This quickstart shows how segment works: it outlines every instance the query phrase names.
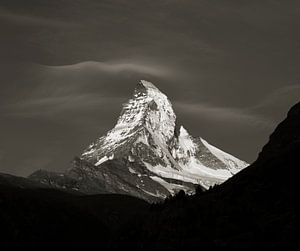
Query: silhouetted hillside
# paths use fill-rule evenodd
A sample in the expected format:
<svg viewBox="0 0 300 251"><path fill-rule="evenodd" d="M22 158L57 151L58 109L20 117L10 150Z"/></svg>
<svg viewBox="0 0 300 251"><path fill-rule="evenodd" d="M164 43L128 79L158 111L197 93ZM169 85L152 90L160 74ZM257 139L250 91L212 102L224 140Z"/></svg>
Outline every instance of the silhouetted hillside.
<svg viewBox="0 0 300 251"><path fill-rule="evenodd" d="M10 184L12 179L20 181L18 177L6 176L0 176L0 233L1 247L106 247L111 245L112 237L117 230L145 209L148 205L147 203L138 199L129 196L113 195L80 196L52 189L34 187L31 183L23 183L23 188ZM10 180L7 184L3 184L5 178Z"/></svg>

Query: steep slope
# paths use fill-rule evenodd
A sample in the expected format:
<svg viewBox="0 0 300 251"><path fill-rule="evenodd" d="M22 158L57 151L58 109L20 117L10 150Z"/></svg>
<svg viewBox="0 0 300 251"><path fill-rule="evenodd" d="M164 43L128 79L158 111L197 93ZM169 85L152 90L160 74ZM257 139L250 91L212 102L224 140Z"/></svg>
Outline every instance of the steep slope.
<svg viewBox="0 0 300 251"><path fill-rule="evenodd" d="M156 207L148 216L140 220L137 225L130 224L131 233L125 229L121 240L125 240L120 246L128 245L132 247L167 248L232 247L278 247L285 248L298 246L298 229L300 224L299 217L298 175L300 147L300 102L289 111L287 117L276 129L254 163L224 183L206 192L187 197L182 195Z"/></svg>
<svg viewBox="0 0 300 251"><path fill-rule="evenodd" d="M29 178L60 188L72 189L87 193L120 193L132 195L152 201L159 200L182 190L193 194L196 185L200 185L205 189L215 184L220 184L248 165L246 163L216 148L201 138L193 138L183 126L177 126L176 117L171 104L166 95L151 83L141 80L135 89L132 98L125 104L115 127L105 135L98 139L87 148L79 158L75 159L70 169L65 174L58 174L41 171L32 174Z"/></svg>

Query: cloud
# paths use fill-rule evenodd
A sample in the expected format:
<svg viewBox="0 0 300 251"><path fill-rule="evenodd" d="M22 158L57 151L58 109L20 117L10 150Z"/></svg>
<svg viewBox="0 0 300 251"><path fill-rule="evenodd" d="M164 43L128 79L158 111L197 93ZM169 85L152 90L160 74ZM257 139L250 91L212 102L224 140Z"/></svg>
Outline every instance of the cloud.
<svg viewBox="0 0 300 251"><path fill-rule="evenodd" d="M107 109L116 108L120 109L120 105L129 98L138 80L143 77L149 78L162 77L172 73L166 67L156 66L134 62L102 62L88 61L70 65L53 66L37 64L32 64L32 69L31 73L35 79L35 85L26 87L30 89L30 93L24 86L24 92L18 99L5 104L0 110L7 115L17 117L46 117L50 118L56 115L66 114L67 117L69 113L75 112L79 113ZM127 78L126 73L133 73Z"/></svg>
<svg viewBox="0 0 300 251"><path fill-rule="evenodd" d="M107 97L112 96L126 96L130 95L129 91L132 91L137 83L140 79L150 79L159 82L170 78L176 76L173 69L157 64L153 64L142 62L126 60L125 59L121 62L113 61L103 62L87 61L69 65L51 65L31 64L30 73L34 82L33 84L29 83L29 85L34 85L34 88L30 87L32 92L27 93L27 99L29 95L33 99L52 96L57 97L70 95L79 95L89 93L97 93Z"/></svg>
<svg viewBox="0 0 300 251"><path fill-rule="evenodd" d="M281 87L274 90L267 95L260 101L255 105L247 109L253 113L262 114L266 118L272 118L277 123L283 120L286 115L288 110L295 104L300 101L300 85L290 85Z"/></svg>
<svg viewBox="0 0 300 251"><path fill-rule="evenodd" d="M1 107L1 111L6 115L18 117L46 117L50 118L57 115L66 114L67 117L69 113L75 112L79 113L107 109L118 106L128 98L137 83L136 78L146 77L150 75L154 77L162 77L170 74L170 70L165 67L156 66L134 62L102 62L88 61L70 65L53 66L36 64L32 64L32 73L36 82L35 86L29 86L30 92L24 87L24 92L18 99L18 101L12 101ZM133 74L129 78L125 77L128 72Z"/></svg>
<svg viewBox="0 0 300 251"><path fill-rule="evenodd" d="M8 10L0 9L0 18L4 19L11 22L23 25L43 26L58 26L56 27L65 26L69 26L74 24L72 24L64 21L51 19L49 18L34 16L21 14L17 14L9 11Z"/></svg>
<svg viewBox="0 0 300 251"><path fill-rule="evenodd" d="M9 114L10 116L25 117L54 117L61 114L67 114L73 111L80 112L85 112L99 108L107 107L110 104L117 102L121 102L124 100L119 97L104 97L100 95L94 94L77 94L73 95L56 97L48 97L38 98L21 101L15 104L7 105L6 110L10 111Z"/></svg>
<svg viewBox="0 0 300 251"><path fill-rule="evenodd" d="M181 110L181 112L194 114L198 116L203 116L207 118L216 122L230 122L238 124L242 124L254 127L266 128L270 129L274 127L275 123L271 120L265 118L261 115L252 113L245 109L239 108L225 107L221 107L208 104L198 103L191 103L175 102L174 105L176 109Z"/></svg>
<svg viewBox="0 0 300 251"><path fill-rule="evenodd" d="M289 85L287 86L281 87L275 90L269 94L261 101L256 105L251 108L252 109L258 109L266 107L275 106L279 106L283 104L283 103L298 102L300 98L300 85Z"/></svg>
<svg viewBox="0 0 300 251"><path fill-rule="evenodd" d="M300 93L300 85L290 85L282 87L276 89L265 97L255 105L243 108L227 107L223 107L205 103L193 103L175 102L174 105L176 109L186 113L196 114L201 117L202 116L216 122L232 122L237 124L241 124L264 129L273 130L276 125L285 115L288 109L294 104L299 101Z"/></svg>
<svg viewBox="0 0 300 251"><path fill-rule="evenodd" d="M88 61L77 63L76 64L56 66L41 65L51 70L62 71L74 71L78 72L88 70L101 71L116 74L124 72L133 72L142 74L146 74L163 77L164 76L171 75L171 70L164 66L154 65L147 64L139 62L125 62L127 61L119 62L106 62Z"/></svg>

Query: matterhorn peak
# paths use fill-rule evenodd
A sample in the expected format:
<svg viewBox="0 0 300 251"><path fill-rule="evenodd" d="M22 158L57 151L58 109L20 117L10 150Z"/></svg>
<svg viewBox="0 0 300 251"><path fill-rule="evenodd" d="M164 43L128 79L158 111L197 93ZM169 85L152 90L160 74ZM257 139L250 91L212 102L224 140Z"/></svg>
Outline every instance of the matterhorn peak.
<svg viewBox="0 0 300 251"><path fill-rule="evenodd" d="M157 87L152 83L148 81L144 80L140 80L139 83L140 84L144 86L144 87L148 89L149 88L150 89L154 89L159 91Z"/></svg>
<svg viewBox="0 0 300 251"><path fill-rule="evenodd" d="M161 141L164 144L171 139L174 135L176 117L171 104L166 95L162 93L159 89L149 82L142 79L134 91L133 97L124 104L122 111L114 128L108 132L106 136L102 137L89 147L83 154L83 156L92 158L96 155L98 160L107 155L110 150L116 150L121 145L125 144L126 140L131 142L133 137L141 137L140 134L149 134L156 135L156 139ZM101 152L97 151L100 145Z"/></svg>
<svg viewBox="0 0 300 251"><path fill-rule="evenodd" d="M74 184L74 189L88 193L125 193L152 201L165 198L176 193L180 190L190 193L195 192L195 186L199 185L204 189L223 182L248 165L246 163L211 145L200 137L193 138L184 127L176 124L176 116L168 97L153 84L145 80L140 80L132 96L123 106L122 111L115 126L111 130L91 144L73 164L74 166L63 175Z"/></svg>

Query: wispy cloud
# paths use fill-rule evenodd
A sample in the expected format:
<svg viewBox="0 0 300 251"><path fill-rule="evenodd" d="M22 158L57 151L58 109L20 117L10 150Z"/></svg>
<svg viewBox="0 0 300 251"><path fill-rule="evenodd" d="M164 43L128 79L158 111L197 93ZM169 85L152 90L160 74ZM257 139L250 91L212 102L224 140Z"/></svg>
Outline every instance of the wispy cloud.
<svg viewBox="0 0 300 251"><path fill-rule="evenodd" d="M49 97L39 98L21 101L17 103L9 105L5 107L9 112L9 116L28 117L49 117L56 116L62 114L66 114L73 111L80 112L85 112L97 108L101 108L105 107L109 104L117 102L121 102L124 100L119 97L104 97L99 95L89 94L74 95L55 97Z"/></svg>
<svg viewBox="0 0 300 251"><path fill-rule="evenodd" d="M255 106L251 107L251 109L258 109L273 106L279 106L286 102L295 102L300 101L300 84L298 85L290 85L278 88L269 94Z"/></svg>
<svg viewBox="0 0 300 251"><path fill-rule="evenodd" d="M265 97L255 105L243 108L229 107L223 107L205 103L191 103L177 102L173 105L178 109L185 113L190 113L201 117L202 116L211 120L219 122L232 122L237 124L241 124L268 129L273 129L278 122L274 115L277 115L279 121L286 113L290 106L299 101L300 93L300 85L290 85L276 89Z"/></svg>
<svg viewBox="0 0 300 251"><path fill-rule="evenodd" d="M74 64L68 65L61 65L57 66L43 65L49 69L60 71L76 71L93 70L106 72L111 73L133 72L137 73L153 75L154 76L158 76L162 77L171 74L171 70L164 66L155 65L147 64L140 62L133 62L127 61L119 62L115 61L105 62L89 61L85 61L87 62L82 62Z"/></svg>
<svg viewBox="0 0 300 251"><path fill-rule="evenodd" d="M239 124L244 124L250 126L265 128L273 128L275 124L273 121L265 118L261 115L252 113L246 109L235 108L229 107L221 107L208 104L198 103L189 103L175 102L174 107L184 113L190 113L195 116L204 117L217 122L229 122Z"/></svg>
<svg viewBox="0 0 300 251"><path fill-rule="evenodd" d="M157 77L161 78L171 73L168 69L160 66L127 61L119 62L102 62L88 61L70 65L51 66L47 65L33 64L32 68L38 83L36 86L26 93L16 101L7 104L1 108L1 112L7 116L23 118L34 118L38 117L48 119L56 119L74 121L89 114L94 114L99 113L99 117L104 116L107 120L107 117L116 117L108 112L118 108L117 114L121 107L121 105L129 96L134 87L137 83L135 78L148 77ZM133 77L128 77L128 73L132 73Z"/></svg>
<svg viewBox="0 0 300 251"><path fill-rule="evenodd" d="M0 18L15 23L23 25L42 26L68 26L75 25L70 23L60 20L51 19L43 17L14 13L9 11L2 8L0 8Z"/></svg>

